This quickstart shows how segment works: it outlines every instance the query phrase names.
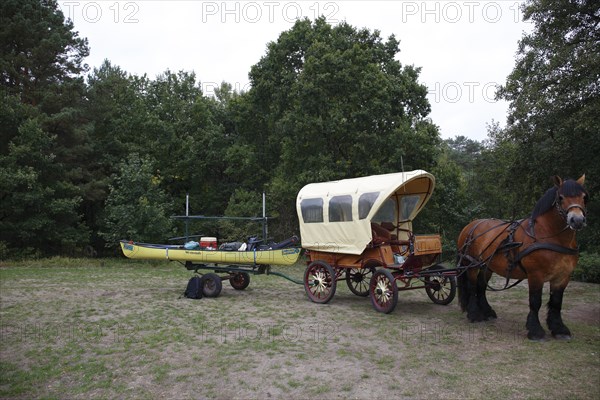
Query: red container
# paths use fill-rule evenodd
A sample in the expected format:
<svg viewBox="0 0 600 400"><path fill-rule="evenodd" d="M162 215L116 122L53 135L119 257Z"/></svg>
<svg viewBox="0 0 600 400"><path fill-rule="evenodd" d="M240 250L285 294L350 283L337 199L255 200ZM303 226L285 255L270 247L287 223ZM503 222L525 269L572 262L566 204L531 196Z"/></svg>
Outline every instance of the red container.
<svg viewBox="0 0 600 400"><path fill-rule="evenodd" d="M217 238L215 237L201 237L200 242L200 247L203 248L211 250L216 250L217 248Z"/></svg>

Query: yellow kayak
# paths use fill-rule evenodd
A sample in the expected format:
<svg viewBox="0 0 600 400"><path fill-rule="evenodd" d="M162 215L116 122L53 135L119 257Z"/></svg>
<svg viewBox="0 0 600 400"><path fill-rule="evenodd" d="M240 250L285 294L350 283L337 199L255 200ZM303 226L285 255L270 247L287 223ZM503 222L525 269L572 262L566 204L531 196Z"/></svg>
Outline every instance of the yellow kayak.
<svg viewBox="0 0 600 400"><path fill-rule="evenodd" d="M204 250L190 250L178 245L170 245L139 243L127 241L120 241L122 252L126 257L134 259L152 260L189 261L197 263L231 264L252 265L291 265L295 263L299 257L301 249L292 247L280 249L268 250L234 251Z"/></svg>

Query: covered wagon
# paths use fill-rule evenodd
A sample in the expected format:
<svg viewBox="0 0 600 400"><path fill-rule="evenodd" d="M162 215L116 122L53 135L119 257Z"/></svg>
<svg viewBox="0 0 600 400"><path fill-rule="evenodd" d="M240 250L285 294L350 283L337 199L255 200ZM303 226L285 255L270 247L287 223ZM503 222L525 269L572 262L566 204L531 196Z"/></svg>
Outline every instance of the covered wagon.
<svg viewBox="0 0 600 400"><path fill-rule="evenodd" d="M308 251L307 267L304 276L304 287L310 300L317 303L328 303L334 295L337 281L345 279L352 293L361 296L370 296L374 307L379 311L390 312L396 307L398 286L402 289L425 288L430 298L437 303L446 304L453 300L456 290L455 277L445 275L443 267L437 264L442 253L440 235L414 235L411 223L431 198L435 185L434 175L422 170L411 171L307 184L297 194L296 206L299 220L302 247Z"/></svg>

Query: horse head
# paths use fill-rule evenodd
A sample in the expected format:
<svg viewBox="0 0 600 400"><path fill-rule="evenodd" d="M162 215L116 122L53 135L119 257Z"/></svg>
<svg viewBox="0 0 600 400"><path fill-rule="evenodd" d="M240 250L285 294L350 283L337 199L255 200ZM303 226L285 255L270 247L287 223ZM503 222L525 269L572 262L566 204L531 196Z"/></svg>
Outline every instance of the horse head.
<svg viewBox="0 0 600 400"><path fill-rule="evenodd" d="M577 180L567 180L563 181L560 177L555 176L554 181L556 193L554 203L560 215L562 216L569 228L576 231L582 229L586 224L586 207L589 195L583 186L585 179L585 175L583 175Z"/></svg>

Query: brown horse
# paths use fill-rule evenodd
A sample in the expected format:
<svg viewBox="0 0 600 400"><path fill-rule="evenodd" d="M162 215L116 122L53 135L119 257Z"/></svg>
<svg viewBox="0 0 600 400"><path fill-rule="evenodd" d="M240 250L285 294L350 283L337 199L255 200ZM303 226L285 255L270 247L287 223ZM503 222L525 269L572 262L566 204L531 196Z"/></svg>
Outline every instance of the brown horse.
<svg viewBox="0 0 600 400"><path fill-rule="evenodd" d="M583 186L585 175L577 180L563 180L557 176L554 179L555 186L548 190L538 201L530 217L523 220L510 222L493 219L482 219L473 221L463 229L458 239L458 265L469 267L458 278L459 297L462 310L467 312L467 318L472 322L496 318L496 314L487 301L486 294L489 280L494 272L507 278L503 289L513 286L521 280L527 279L529 288L529 312L526 325L529 340L543 340L545 332L540 323L538 313L542 303L542 290L545 282L550 282L550 298L548 304L547 324L553 336L559 339L571 339L571 332L562 321L561 314L563 294L578 260L578 250L575 233L586 225L586 204L589 196ZM509 287L509 279L520 280Z"/></svg>

